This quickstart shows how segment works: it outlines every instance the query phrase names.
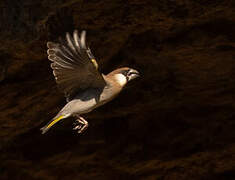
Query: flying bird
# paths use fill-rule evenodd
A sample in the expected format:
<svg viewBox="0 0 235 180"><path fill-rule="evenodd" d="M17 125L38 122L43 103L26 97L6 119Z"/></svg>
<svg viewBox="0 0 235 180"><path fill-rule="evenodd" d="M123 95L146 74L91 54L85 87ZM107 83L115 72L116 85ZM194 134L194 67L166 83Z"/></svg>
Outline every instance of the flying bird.
<svg viewBox="0 0 235 180"><path fill-rule="evenodd" d="M72 116L77 118L74 129L81 133L88 127L88 122L80 115L90 112L94 109L110 101L118 95L129 81L134 79L139 76L139 71L126 67L119 68L106 75L99 73L98 68L98 64L89 47L86 46L86 31L82 31L80 36L80 38L76 29L71 37L70 33L66 33L66 38L64 39L60 38L58 43L51 42L47 42L47 48L48 60L52 61L51 66L58 87L64 92L67 102L67 103L52 120L48 122L45 126L41 128L42 134L46 133L52 126L61 120Z"/></svg>

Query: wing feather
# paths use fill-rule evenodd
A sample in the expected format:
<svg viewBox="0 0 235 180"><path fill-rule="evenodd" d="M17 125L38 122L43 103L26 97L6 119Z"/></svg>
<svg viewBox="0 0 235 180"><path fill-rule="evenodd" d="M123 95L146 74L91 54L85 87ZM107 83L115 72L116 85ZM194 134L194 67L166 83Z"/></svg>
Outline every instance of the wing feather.
<svg viewBox="0 0 235 180"><path fill-rule="evenodd" d="M78 31L76 29L73 33L73 35L75 43L76 48L79 53L80 53L80 49L81 45L80 44L80 40L78 35Z"/></svg>
<svg viewBox="0 0 235 180"><path fill-rule="evenodd" d="M47 43L48 51L47 49L48 59L53 62L50 67L53 69L53 74L59 87L64 92L66 97L71 100L76 94L85 89L90 88L98 88L102 89L106 85L105 81L102 76L97 69L97 65L98 64L94 65L95 58L91 52L90 48L87 48L86 43L86 32L82 31L80 38L77 30L75 30L72 37L69 33L66 33L65 39L60 38L59 43L49 42Z"/></svg>

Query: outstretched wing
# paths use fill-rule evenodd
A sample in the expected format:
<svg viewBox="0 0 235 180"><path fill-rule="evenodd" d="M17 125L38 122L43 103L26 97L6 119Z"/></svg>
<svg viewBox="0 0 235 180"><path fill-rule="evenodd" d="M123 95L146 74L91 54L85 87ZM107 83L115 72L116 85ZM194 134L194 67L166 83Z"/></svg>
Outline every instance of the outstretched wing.
<svg viewBox="0 0 235 180"><path fill-rule="evenodd" d="M47 45L48 49L47 51L48 55L48 59L52 61L51 67L57 83L59 87L63 91L68 100L70 100L80 91L89 88L102 88L106 85L105 81L102 76L98 71L98 65L96 61L89 48L86 47L86 32L83 30L79 39L78 30L74 30L73 37L68 33L66 33L66 39L60 39L59 43L48 42Z"/></svg>

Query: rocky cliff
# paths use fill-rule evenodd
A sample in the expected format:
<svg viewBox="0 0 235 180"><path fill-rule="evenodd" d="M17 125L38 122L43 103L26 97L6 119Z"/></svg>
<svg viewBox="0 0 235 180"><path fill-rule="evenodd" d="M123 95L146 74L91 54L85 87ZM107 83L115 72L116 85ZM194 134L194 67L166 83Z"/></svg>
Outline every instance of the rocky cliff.
<svg viewBox="0 0 235 180"><path fill-rule="evenodd" d="M235 17L235 2L231 0L165 0L153 1L131 0L125 1L71 0L67 1L63 0L40 1L32 0L2 0L0 4L0 81L0 179L49 179L145 179L184 180L203 179L224 180L235 179ZM139 70L142 76L138 80L131 82L123 92L113 101L84 116L91 123L85 134L79 135L71 130L73 119L69 119L58 124L45 135L40 134L39 129L55 115L65 103L63 95L57 88L46 55L46 41L55 40L67 32L71 32L75 29L87 31L87 41L96 57L102 72L107 73L118 67L129 66Z"/></svg>

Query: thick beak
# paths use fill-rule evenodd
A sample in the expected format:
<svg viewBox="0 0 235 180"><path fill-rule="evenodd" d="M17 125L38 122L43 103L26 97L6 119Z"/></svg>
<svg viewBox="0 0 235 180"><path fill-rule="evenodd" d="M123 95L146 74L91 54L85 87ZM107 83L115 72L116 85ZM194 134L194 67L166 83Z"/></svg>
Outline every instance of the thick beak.
<svg viewBox="0 0 235 180"><path fill-rule="evenodd" d="M128 74L129 74L129 80L132 80L140 76L139 72L137 70L133 69L131 69Z"/></svg>
<svg viewBox="0 0 235 180"><path fill-rule="evenodd" d="M131 72L131 74L133 74L137 77L141 76L140 75L140 74L137 70L133 69L129 72Z"/></svg>

